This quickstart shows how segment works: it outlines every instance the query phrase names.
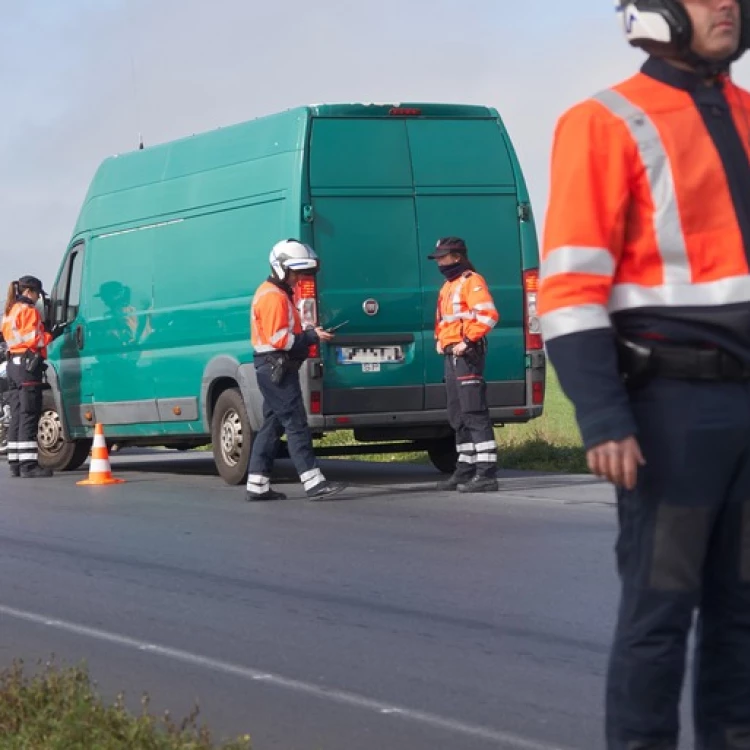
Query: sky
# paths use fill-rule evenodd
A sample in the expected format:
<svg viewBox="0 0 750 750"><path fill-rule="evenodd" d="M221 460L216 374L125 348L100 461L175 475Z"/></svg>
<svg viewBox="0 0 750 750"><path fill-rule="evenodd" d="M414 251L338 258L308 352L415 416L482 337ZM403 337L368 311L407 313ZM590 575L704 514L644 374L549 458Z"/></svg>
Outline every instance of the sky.
<svg viewBox="0 0 750 750"><path fill-rule="evenodd" d="M530 189L540 236L548 193L549 156L556 119L571 105L634 73L644 58L641 53L628 47L618 27L613 0L380 0L376 3L351 0L25 0L0 0L0 217L4 238L0 251L0 284L30 272L51 286L91 178L104 157L136 149L140 132L147 146L305 104L370 101L384 102L431 101L483 104L498 108L514 143ZM735 78L741 85L750 86L750 55L735 67Z"/></svg>

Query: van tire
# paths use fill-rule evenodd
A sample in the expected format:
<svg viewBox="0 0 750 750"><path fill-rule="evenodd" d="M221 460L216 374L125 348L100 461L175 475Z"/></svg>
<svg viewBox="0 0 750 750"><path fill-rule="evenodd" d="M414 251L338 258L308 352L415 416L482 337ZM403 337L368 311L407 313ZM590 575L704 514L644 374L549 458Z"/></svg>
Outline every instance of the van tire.
<svg viewBox="0 0 750 750"><path fill-rule="evenodd" d="M48 390L43 393L43 407L38 429L38 442L39 462L43 467L58 471L73 471L81 467L89 455L92 441L87 439L81 440L64 440L62 423L52 393Z"/></svg>
<svg viewBox="0 0 750 750"><path fill-rule="evenodd" d="M451 474L455 471L458 457L455 445L455 438L452 436L448 438L442 438L431 440L427 446L427 452L430 460L434 467L444 474Z"/></svg>
<svg viewBox="0 0 750 750"><path fill-rule="evenodd" d="M221 393L217 400L212 417L211 426L212 448L215 463L219 474L227 484L235 486L245 483L253 439L253 434L242 395L238 388L229 388Z"/></svg>

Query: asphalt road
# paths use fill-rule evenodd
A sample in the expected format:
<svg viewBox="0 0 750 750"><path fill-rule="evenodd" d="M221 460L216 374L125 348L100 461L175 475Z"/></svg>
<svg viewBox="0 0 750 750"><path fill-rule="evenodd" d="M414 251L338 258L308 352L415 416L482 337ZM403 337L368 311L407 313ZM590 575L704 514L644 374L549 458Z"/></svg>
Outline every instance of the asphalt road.
<svg viewBox="0 0 750 750"><path fill-rule="evenodd" d="M220 738L249 733L257 750L421 750L506 748L510 750L601 750L603 679L618 590L613 568L614 518L611 491L589 477L504 475L500 493L465 497L431 490L438 474L428 467L324 461L329 478L352 482L352 490L325 504L305 501L287 462L282 462L278 484L291 499L270 504L245 504L243 488L228 487L213 475L205 457L170 452L155 456L115 454L112 470L127 483L94 489L75 486L85 471L43 480L3 480L0 484L0 667L20 656L31 661L52 655L68 664L85 660L107 698L123 690L134 708L148 691L154 710L184 716L197 700L202 718Z"/></svg>

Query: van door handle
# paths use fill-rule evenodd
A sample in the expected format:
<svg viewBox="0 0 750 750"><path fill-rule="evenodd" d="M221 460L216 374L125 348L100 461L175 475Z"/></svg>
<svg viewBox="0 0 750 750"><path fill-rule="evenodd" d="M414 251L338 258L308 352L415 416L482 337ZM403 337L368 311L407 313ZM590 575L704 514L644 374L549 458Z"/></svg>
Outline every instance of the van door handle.
<svg viewBox="0 0 750 750"><path fill-rule="evenodd" d="M79 350L82 350L84 347L84 334L82 326L76 326L75 337L76 343Z"/></svg>

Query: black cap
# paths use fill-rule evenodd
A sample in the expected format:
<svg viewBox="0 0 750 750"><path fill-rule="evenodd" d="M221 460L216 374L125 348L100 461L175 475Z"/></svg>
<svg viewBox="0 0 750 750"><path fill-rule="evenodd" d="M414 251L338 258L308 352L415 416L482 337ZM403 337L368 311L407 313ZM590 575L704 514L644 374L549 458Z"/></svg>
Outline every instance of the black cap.
<svg viewBox="0 0 750 750"><path fill-rule="evenodd" d="M435 250L427 258L433 260L440 258L452 253L456 253L461 255L468 256L468 249L463 239L456 237L446 237L438 240Z"/></svg>
<svg viewBox="0 0 750 750"><path fill-rule="evenodd" d="M30 275L19 277L18 283L19 289L27 289L42 294L43 292L43 283L37 278Z"/></svg>

